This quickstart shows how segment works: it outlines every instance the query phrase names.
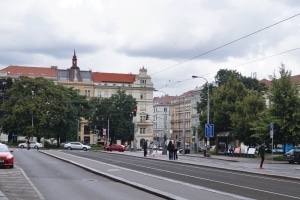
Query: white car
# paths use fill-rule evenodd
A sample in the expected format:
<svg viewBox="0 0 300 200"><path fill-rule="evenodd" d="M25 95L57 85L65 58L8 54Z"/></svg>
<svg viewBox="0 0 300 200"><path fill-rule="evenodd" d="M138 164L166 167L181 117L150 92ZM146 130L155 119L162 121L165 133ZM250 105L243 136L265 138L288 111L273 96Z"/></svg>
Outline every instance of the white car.
<svg viewBox="0 0 300 200"><path fill-rule="evenodd" d="M30 148L34 148L37 149L42 147L42 143L36 142L30 142ZM23 148L27 148L27 143L20 143L18 146L18 147Z"/></svg>
<svg viewBox="0 0 300 200"><path fill-rule="evenodd" d="M85 145L79 142L71 142L64 144L64 147L65 149L74 150L72 149L77 150L82 150L86 151L91 149L91 147L87 145Z"/></svg>

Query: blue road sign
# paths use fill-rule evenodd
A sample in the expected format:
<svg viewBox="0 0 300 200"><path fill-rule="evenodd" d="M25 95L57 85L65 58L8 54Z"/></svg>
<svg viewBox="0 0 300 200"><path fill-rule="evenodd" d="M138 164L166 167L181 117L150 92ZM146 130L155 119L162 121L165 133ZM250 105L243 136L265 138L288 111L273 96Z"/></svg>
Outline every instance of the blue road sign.
<svg viewBox="0 0 300 200"><path fill-rule="evenodd" d="M205 137L210 137L210 138L214 137L214 124L206 124L205 127Z"/></svg>
<svg viewBox="0 0 300 200"><path fill-rule="evenodd" d="M274 124L272 123L270 123L270 131L273 131L274 129Z"/></svg>

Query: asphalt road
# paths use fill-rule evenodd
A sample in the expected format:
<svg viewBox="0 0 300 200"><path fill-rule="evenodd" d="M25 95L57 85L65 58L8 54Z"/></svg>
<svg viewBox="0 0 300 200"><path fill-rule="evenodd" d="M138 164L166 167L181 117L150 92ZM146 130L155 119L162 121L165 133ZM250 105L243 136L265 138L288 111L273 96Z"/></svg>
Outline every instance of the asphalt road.
<svg viewBox="0 0 300 200"><path fill-rule="evenodd" d="M142 199L161 199L159 197L143 191L149 191L162 196L169 197L168 199L207 199L214 200L221 199L225 200L238 199L300 199L299 182L299 173L297 165L275 164L267 161L265 170L258 173L252 173L258 170L257 165L258 160L250 159L245 162L231 162L227 160L210 159L186 156L180 156L178 161L169 161L166 156L145 158L140 154L136 152L112 153L87 151L49 151L45 150L41 151L16 149L14 153L16 158L16 167L12 169L0 169L0 191L4 192L10 199L107 199ZM55 156L59 159L54 158L45 154ZM280 176L276 176L275 172L279 172ZM114 181L102 177L108 177ZM59 160L63 158L66 162Z"/></svg>
<svg viewBox="0 0 300 200"><path fill-rule="evenodd" d="M120 183L95 174L76 166L43 154L36 150L14 149L15 163L15 168L11 169L0 169L0 189L6 196L10 200L31 199L29 200L42 199L52 200L65 199L72 199L76 200L89 199L99 199L103 200L120 199L124 200L141 199L139 198L151 200L160 198L156 196L129 186Z"/></svg>
<svg viewBox="0 0 300 200"><path fill-rule="evenodd" d="M299 180L293 180L276 177L270 177L263 174L251 174L243 172L218 169L205 166L183 164L177 161L161 160L152 159L141 157L135 157L112 153L92 152L82 153L78 151L65 151L68 153L84 157L125 168L161 177L168 179L190 184L200 187L204 187L210 189L254 199L274 200L275 199L300 199ZM220 167L223 166L226 168L230 161L219 160L203 160L203 162L213 162L216 166L216 162ZM189 157L184 159L197 159ZM283 167L289 165L283 164Z"/></svg>

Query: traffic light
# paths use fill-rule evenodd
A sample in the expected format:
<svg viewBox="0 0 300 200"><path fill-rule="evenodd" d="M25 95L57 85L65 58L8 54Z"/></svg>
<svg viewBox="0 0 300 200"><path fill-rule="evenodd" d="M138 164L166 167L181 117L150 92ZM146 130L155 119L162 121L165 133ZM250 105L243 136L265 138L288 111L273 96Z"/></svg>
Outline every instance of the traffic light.
<svg viewBox="0 0 300 200"><path fill-rule="evenodd" d="M136 105L133 110L133 116L136 116L137 109Z"/></svg>

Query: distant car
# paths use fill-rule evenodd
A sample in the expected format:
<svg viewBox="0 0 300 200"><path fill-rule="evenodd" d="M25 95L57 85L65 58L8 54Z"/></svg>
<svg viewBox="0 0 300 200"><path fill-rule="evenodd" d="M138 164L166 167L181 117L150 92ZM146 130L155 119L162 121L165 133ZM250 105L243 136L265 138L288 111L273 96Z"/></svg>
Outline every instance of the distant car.
<svg viewBox="0 0 300 200"><path fill-rule="evenodd" d="M191 147L185 147L185 153L184 154L190 154L191 149L189 148ZM179 148L179 153L183 154L183 150L182 147L180 150Z"/></svg>
<svg viewBox="0 0 300 200"><path fill-rule="evenodd" d="M79 142L71 142L64 144L64 147L65 149L74 150L72 149L77 150L82 150L86 151L91 149L91 147L87 145L85 145Z"/></svg>
<svg viewBox="0 0 300 200"><path fill-rule="evenodd" d="M37 149L42 147L42 144L38 142L30 142L30 148L34 148ZM27 143L21 143L17 146L20 148L27 148Z"/></svg>
<svg viewBox="0 0 300 200"><path fill-rule="evenodd" d="M0 144L0 166L3 167L1 166L12 168L14 167L14 157L12 153L13 151L8 149L7 145L3 144Z"/></svg>
<svg viewBox="0 0 300 200"><path fill-rule="evenodd" d="M115 151L124 152L126 149L127 148L123 145L115 144L113 144L109 146L105 146L104 149L106 151Z"/></svg>
<svg viewBox="0 0 300 200"><path fill-rule="evenodd" d="M295 162L300 163L300 148L294 148L288 151L284 154L283 160L287 161L291 164L293 164Z"/></svg>

